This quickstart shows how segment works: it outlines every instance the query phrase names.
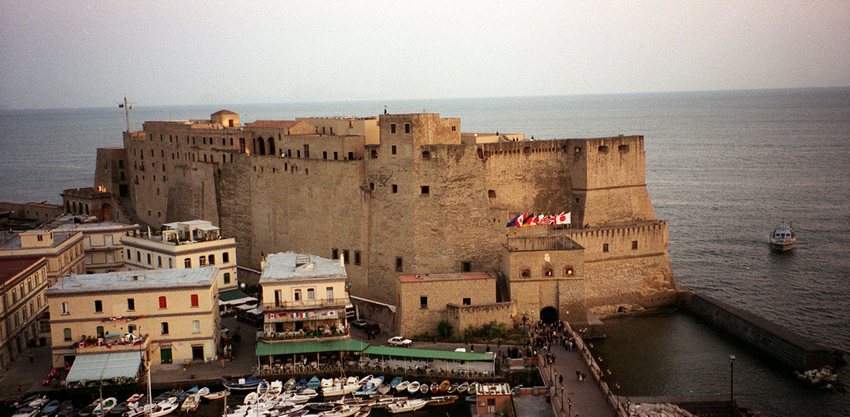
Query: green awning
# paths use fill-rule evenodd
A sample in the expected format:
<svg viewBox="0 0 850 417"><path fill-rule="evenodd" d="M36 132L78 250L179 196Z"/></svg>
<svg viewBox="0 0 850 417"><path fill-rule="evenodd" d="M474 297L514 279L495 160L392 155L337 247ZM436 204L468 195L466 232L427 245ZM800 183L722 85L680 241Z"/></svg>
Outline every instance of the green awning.
<svg viewBox="0 0 850 417"><path fill-rule="evenodd" d="M419 359L431 359L457 361L487 361L492 362L495 356L491 353L460 352L424 349L392 347L371 345L362 352L364 354L378 356L388 356Z"/></svg>
<svg viewBox="0 0 850 417"><path fill-rule="evenodd" d="M237 289L223 292L219 294L220 305L231 305L247 303L256 303L257 299L249 296L241 290Z"/></svg>
<svg viewBox="0 0 850 417"><path fill-rule="evenodd" d="M342 339L340 340L318 341L299 341L272 343L258 342L255 350L256 356L262 356L283 355L324 352L345 351L353 351L358 352L363 350L369 346L369 343L351 339Z"/></svg>

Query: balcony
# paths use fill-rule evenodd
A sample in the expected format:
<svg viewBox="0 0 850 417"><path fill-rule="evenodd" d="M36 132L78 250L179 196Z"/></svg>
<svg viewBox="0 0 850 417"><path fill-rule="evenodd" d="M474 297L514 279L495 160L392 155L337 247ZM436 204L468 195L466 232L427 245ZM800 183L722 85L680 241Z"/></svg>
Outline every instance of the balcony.
<svg viewBox="0 0 850 417"><path fill-rule="evenodd" d="M289 301L281 301L274 303L263 303L263 311L274 311L300 309L331 308L344 308L350 302L348 297L343 298L322 299Z"/></svg>
<svg viewBox="0 0 850 417"><path fill-rule="evenodd" d="M78 353L93 353L116 352L139 351L146 351L150 343L150 339L149 335L143 335L141 338L137 337L131 340L124 336L95 338L90 337L76 342L74 347Z"/></svg>
<svg viewBox="0 0 850 417"><path fill-rule="evenodd" d="M312 340L330 340L348 338L350 334L348 327L332 329L330 328L304 329L296 331L291 330L280 332L276 332L272 330L267 330L263 331L262 335L258 334L258 339L269 343L293 341L303 340L307 339Z"/></svg>

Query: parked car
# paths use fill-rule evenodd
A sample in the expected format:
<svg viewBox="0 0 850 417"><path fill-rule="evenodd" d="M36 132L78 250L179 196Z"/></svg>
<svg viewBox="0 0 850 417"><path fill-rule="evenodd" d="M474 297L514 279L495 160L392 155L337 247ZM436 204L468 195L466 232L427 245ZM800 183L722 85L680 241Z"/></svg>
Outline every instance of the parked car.
<svg viewBox="0 0 850 417"><path fill-rule="evenodd" d="M351 326L359 328L365 328L368 323L365 319L357 319L350 322Z"/></svg>
<svg viewBox="0 0 850 417"><path fill-rule="evenodd" d="M388 339L387 343L389 346L393 346L408 347L412 344L412 340L404 338L400 336L396 336L389 339Z"/></svg>

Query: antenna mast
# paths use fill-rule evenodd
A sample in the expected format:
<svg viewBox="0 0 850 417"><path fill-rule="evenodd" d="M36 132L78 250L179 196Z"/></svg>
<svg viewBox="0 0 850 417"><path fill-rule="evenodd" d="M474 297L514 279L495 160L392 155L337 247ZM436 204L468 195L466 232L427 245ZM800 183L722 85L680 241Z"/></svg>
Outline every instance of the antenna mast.
<svg viewBox="0 0 850 417"><path fill-rule="evenodd" d="M129 116L129 112L132 108L132 103L128 103L126 96L124 96L123 103L119 103L118 106L119 108L123 108L125 113L126 132L130 132Z"/></svg>

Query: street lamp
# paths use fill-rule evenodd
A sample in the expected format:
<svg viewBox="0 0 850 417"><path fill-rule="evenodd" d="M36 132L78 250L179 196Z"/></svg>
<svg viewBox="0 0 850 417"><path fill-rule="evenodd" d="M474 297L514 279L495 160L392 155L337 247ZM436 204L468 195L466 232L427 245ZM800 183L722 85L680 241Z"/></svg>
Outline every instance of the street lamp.
<svg viewBox="0 0 850 417"><path fill-rule="evenodd" d="M561 392L560 405L560 409L563 413L564 409L563 408L564 404L564 400L563 402L564 396L564 387L562 384L560 387Z"/></svg>
<svg viewBox="0 0 850 417"><path fill-rule="evenodd" d="M571 410L572 403L570 398L568 398L568 416L570 416L572 415Z"/></svg>
<svg viewBox="0 0 850 417"><path fill-rule="evenodd" d="M735 409L734 402L734 362L737 358L733 354L729 356L730 370L730 407L732 412L734 416L734 407Z"/></svg>

